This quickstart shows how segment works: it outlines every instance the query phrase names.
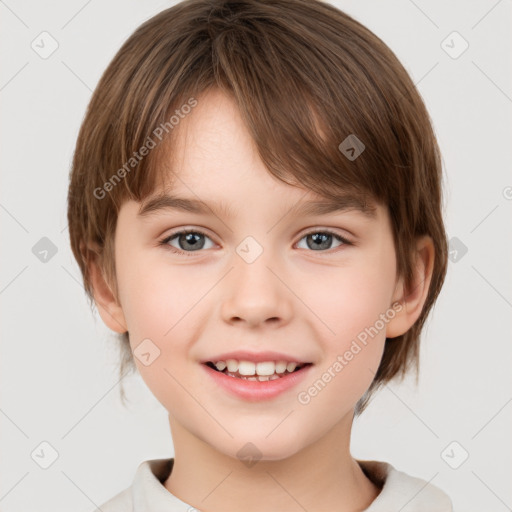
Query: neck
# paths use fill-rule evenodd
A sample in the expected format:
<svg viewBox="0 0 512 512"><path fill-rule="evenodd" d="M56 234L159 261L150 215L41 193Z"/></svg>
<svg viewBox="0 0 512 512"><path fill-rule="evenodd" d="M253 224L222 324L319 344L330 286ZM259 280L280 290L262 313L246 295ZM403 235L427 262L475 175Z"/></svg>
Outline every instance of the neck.
<svg viewBox="0 0 512 512"><path fill-rule="evenodd" d="M164 483L165 488L178 498L200 510L211 512L221 512L276 510L283 512L295 512L301 510L335 510L339 512L353 512L366 509L381 491L366 476L356 461L350 454L349 450L352 415L348 415L322 438L283 460L260 460L249 468L239 460L221 453L192 434L171 418L170 422L175 451L173 471Z"/></svg>

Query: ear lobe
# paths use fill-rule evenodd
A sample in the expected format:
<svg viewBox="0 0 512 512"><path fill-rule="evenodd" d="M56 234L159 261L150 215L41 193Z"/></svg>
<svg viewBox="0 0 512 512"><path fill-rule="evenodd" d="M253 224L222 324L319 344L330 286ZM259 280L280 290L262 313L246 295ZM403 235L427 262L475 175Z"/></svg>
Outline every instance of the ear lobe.
<svg viewBox="0 0 512 512"><path fill-rule="evenodd" d="M90 277L93 290L94 300L100 315L104 323L112 330L119 333L123 333L127 332L126 324L123 312L121 306L117 301L97 263L96 256L89 262Z"/></svg>
<svg viewBox="0 0 512 512"><path fill-rule="evenodd" d="M427 296L432 276L435 253L433 241L429 236L425 235L418 240L416 247L416 258L413 281L407 290L402 277L399 279L393 296L392 303L398 302L402 307L392 320L388 321L386 332L386 338L393 338L401 335L409 330L420 316Z"/></svg>

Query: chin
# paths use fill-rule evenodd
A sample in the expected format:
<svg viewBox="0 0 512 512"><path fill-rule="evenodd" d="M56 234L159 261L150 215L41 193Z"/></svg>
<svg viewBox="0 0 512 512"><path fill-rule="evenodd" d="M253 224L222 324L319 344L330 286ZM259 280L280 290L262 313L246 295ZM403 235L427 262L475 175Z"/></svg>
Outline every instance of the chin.
<svg viewBox="0 0 512 512"><path fill-rule="evenodd" d="M262 432L257 430L251 431L244 431L243 434L237 435L233 432L234 438L224 439L222 443L211 443L212 446L225 455L241 461L249 461L248 466L250 468L250 461L278 461L287 459L293 456L303 449L307 444L305 439L299 439L288 430L283 428L280 432L275 431L267 437L268 431Z"/></svg>

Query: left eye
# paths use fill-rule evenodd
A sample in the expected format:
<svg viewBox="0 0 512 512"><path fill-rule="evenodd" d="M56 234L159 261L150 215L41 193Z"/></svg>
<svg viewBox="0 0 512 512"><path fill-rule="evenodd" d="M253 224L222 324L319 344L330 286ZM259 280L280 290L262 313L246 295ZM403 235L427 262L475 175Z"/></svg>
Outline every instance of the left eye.
<svg viewBox="0 0 512 512"><path fill-rule="evenodd" d="M167 247L176 253L190 255L194 252L197 252L205 248L207 249L212 247L205 247L204 239L211 240L206 234L200 231L181 231L170 235L163 239L159 244ZM300 238L299 245L302 240L306 240L306 248L316 251L320 251L330 249L334 239L341 243L338 245L352 245L350 241L343 237L331 231L313 231ZM175 240L179 243L177 248L169 243Z"/></svg>
<svg viewBox="0 0 512 512"><path fill-rule="evenodd" d="M314 231L316 232L311 232L305 235L301 240L306 240L307 247L316 251L318 249L329 249L334 238L340 242L340 245L351 244L348 240L341 236L337 234L330 231Z"/></svg>

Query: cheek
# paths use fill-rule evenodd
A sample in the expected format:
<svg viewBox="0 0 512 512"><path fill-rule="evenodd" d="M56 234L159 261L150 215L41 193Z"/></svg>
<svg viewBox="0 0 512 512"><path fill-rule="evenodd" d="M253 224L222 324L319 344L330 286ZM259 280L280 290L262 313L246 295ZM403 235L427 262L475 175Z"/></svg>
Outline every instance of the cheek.
<svg viewBox="0 0 512 512"><path fill-rule="evenodd" d="M386 314L392 306L389 302L394 285L394 265L392 260L383 258L379 261L373 259L349 265L345 268L329 269L323 280L329 287L322 290L318 287L310 288L309 304L320 320L315 322L317 329L317 338L323 347L325 355L317 378L318 399L314 399L317 405L339 411L345 409L339 405L351 406L355 404L370 385L379 366L384 348L386 336ZM312 389L312 396L316 394L316 389Z"/></svg>
<svg viewBox="0 0 512 512"><path fill-rule="evenodd" d="M323 340L327 351L344 349L351 340L377 323L385 338L385 331L379 321L380 315L385 312L391 307L390 300L393 288L393 281L394 275L393 266L381 261L380 263L366 264L362 262L337 269L329 268L314 283L326 283L325 286L313 286L305 283L297 295L308 298L304 300L318 320L314 322L318 329L318 333Z"/></svg>
<svg viewBox="0 0 512 512"><path fill-rule="evenodd" d="M135 254L130 261L130 267L120 265L118 273L122 284L121 297L123 310L132 342L135 343L141 339L148 338L159 340L159 344L164 344L172 338L176 338L175 332L194 316L194 309L204 293L204 286L185 271L180 271L179 267L172 269L163 262L153 262L141 255Z"/></svg>
<svg viewBox="0 0 512 512"><path fill-rule="evenodd" d="M189 357L189 345L200 310L200 299L205 293L203 285L177 269L170 270L165 264L147 264L138 263L136 254L126 255L130 265L119 265L118 274L122 287L120 288L122 305L129 333L130 344L134 355L134 360L141 376L156 397L167 409L185 407L190 398L179 384L187 381L187 368L186 361ZM168 402L172 396L172 405Z"/></svg>

